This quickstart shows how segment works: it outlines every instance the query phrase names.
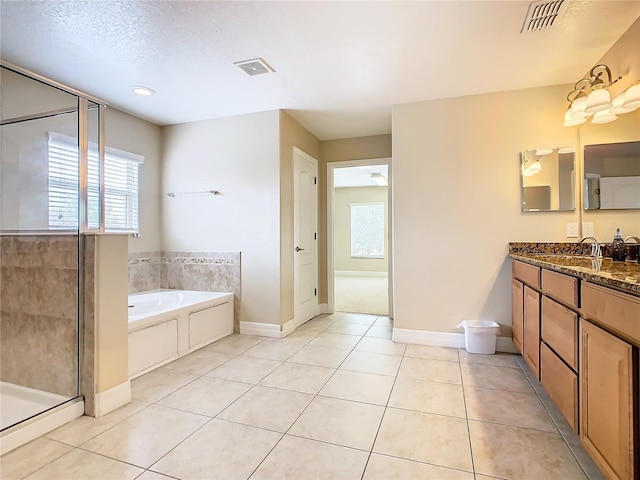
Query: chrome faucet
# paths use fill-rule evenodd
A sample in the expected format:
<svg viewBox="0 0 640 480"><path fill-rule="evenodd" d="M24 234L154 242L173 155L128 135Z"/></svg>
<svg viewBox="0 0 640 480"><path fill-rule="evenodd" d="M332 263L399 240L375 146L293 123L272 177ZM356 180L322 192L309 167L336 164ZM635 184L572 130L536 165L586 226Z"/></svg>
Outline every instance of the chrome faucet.
<svg viewBox="0 0 640 480"><path fill-rule="evenodd" d="M580 243L584 243L587 240L592 240L593 242L592 244L590 256L596 259L596 260L601 258L601 246L595 238L595 237L591 236L587 236L583 238L582 238L580 242Z"/></svg>
<svg viewBox="0 0 640 480"><path fill-rule="evenodd" d="M637 243L640 244L640 238L636 236L628 236L624 238L624 242L627 243L629 243L628 240L633 240Z"/></svg>

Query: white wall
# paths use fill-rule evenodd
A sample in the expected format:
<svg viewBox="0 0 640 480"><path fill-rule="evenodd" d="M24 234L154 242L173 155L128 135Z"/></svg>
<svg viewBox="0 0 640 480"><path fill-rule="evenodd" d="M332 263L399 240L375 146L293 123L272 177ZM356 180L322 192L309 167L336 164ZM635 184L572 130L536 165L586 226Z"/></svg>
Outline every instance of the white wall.
<svg viewBox="0 0 640 480"><path fill-rule="evenodd" d="M358 187L356 188L336 188L334 195L335 210L334 225L335 238L334 249L334 269L340 271L363 271L388 272L388 187ZM382 259L364 258L351 258L351 203L383 203L385 215L384 243L385 255Z"/></svg>
<svg viewBox="0 0 640 480"><path fill-rule="evenodd" d="M280 324L280 182L279 111L269 111L260 113L195 122L163 127L163 157L161 199L163 216L162 233L164 250L187 251L241 251L241 294L240 321ZM219 189L221 196L167 197L166 192L185 192Z"/></svg>

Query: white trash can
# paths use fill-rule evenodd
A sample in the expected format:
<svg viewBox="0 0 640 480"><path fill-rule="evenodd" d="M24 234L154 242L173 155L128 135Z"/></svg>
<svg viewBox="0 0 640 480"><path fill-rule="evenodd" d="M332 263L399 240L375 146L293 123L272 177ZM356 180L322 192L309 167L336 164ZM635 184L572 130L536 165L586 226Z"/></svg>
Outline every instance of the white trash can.
<svg viewBox="0 0 640 480"><path fill-rule="evenodd" d="M495 354L496 345L496 341L499 329L499 324L494 321L470 320L464 320L457 326L465 329L465 348L469 353L482 354Z"/></svg>

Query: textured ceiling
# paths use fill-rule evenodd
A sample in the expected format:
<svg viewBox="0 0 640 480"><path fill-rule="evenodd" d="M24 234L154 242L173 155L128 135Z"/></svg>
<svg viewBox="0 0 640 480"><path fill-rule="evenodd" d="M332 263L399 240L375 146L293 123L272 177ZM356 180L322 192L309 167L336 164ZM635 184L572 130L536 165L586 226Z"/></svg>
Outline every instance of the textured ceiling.
<svg viewBox="0 0 640 480"><path fill-rule="evenodd" d="M566 0L552 29L524 34L519 33L529 5L524 1L317 2L167 1L12 1L0 0L0 54L3 59L103 99L116 107L162 125L275 109L286 109L321 140L391 133L391 105L402 103L555 84L575 82L608 50L640 14L640 1L604 1ZM264 58L277 73L250 78L232 63L258 57ZM151 97L138 97L131 92L135 84L152 88L158 93Z"/></svg>

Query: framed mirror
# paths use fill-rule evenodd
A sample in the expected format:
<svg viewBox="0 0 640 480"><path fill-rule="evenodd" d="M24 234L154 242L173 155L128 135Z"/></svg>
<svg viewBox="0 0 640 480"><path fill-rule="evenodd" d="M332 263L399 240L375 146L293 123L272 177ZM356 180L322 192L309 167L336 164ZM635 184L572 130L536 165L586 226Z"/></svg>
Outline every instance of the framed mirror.
<svg viewBox="0 0 640 480"><path fill-rule="evenodd" d="M521 152L521 203L523 212L546 211L568 211L575 210L575 147L556 147L554 148L538 148Z"/></svg>
<svg viewBox="0 0 640 480"><path fill-rule="evenodd" d="M640 209L640 141L631 142L590 145L584 147L584 193L583 204L585 210Z"/></svg>

